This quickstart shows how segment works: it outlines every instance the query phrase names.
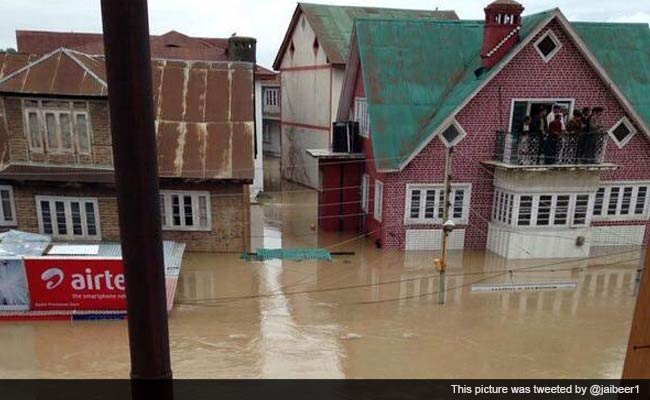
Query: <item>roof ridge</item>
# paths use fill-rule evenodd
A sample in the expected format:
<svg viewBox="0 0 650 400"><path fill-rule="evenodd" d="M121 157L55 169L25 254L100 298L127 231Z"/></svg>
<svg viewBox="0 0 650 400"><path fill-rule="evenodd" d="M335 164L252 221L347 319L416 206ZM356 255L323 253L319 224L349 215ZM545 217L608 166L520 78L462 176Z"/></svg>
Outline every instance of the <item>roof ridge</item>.
<svg viewBox="0 0 650 400"><path fill-rule="evenodd" d="M381 22L412 23L420 23L429 24L433 23L440 24L457 24L461 23L466 24L470 24L483 25L483 20L461 20L463 19L455 20L444 20L432 19L430 20L418 18L385 18L363 17L354 17L355 22L360 21Z"/></svg>

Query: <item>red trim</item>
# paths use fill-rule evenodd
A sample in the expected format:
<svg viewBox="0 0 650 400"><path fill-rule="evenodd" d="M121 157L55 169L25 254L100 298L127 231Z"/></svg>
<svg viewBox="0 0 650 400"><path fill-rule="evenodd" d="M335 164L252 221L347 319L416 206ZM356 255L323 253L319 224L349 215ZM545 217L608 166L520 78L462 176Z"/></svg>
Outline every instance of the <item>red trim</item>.
<svg viewBox="0 0 650 400"><path fill-rule="evenodd" d="M327 131L329 134L330 128L327 126L322 126L306 124L293 122L285 121L281 121L281 124L284 125L299 127L310 129Z"/></svg>
<svg viewBox="0 0 650 400"><path fill-rule="evenodd" d="M288 67L282 68L279 70L283 72L288 71L305 71L316 70L331 69L333 65L329 64L324 64L322 65L301 66L295 67Z"/></svg>

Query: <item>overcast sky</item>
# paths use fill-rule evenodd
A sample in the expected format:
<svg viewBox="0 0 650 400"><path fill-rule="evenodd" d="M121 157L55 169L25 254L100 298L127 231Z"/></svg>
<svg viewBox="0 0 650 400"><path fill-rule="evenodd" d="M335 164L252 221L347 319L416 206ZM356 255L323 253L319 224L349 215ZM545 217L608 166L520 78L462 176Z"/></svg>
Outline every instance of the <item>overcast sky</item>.
<svg viewBox="0 0 650 400"><path fill-rule="evenodd" d="M173 29L192 36L217 37L227 37L234 33L245 36L252 36L258 38L258 63L270 67L284 35L296 5L294 0L149 0L150 29L152 34L160 34ZM101 32L100 0L0 0L0 48L15 47L15 29L85 32ZM570 20L594 21L633 22L650 23L650 0L527 0L522 2L526 9L524 14L559 7ZM491 0L329 0L325 1L308 0L317 3L422 9L454 9L462 19L483 19L483 9Z"/></svg>

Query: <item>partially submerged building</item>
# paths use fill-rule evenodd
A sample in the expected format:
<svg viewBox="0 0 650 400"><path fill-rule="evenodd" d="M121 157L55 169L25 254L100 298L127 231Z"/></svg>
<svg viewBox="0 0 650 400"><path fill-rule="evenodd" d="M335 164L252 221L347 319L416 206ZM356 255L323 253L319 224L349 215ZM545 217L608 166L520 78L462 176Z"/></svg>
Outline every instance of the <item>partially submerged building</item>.
<svg viewBox="0 0 650 400"><path fill-rule="evenodd" d="M344 77L354 18L394 19L443 20L459 19L454 11L392 9L372 7L356 7L298 3L273 65L274 69L281 72L282 105L281 109L282 149L281 165L283 177L313 188L319 187L318 163L306 153L306 149L328 149L331 143L332 124L335 120Z"/></svg>
<svg viewBox="0 0 650 400"><path fill-rule="evenodd" d="M648 236L650 205L650 171L647 167L650 154L650 109L647 97L650 87L650 31L647 24L569 22L559 9L522 16L523 6L513 1L497 0L485 8L485 21L444 21L409 19L356 19L337 119L342 122L357 121L360 127L360 151L343 154L330 151L311 151L326 181L319 209L321 228L359 230L373 237L383 247L410 250L439 250L443 212L445 154L453 147L452 180L449 214L456 226L449 243L451 249L488 249L507 258L587 256L592 247L641 245ZM551 157L544 149L550 143L548 126L539 133L526 120L555 105L570 114L585 107L605 109L597 124L595 116L589 130L558 135Z"/></svg>
<svg viewBox="0 0 650 400"><path fill-rule="evenodd" d="M188 62L203 61L237 61L256 62L256 46L255 39L238 37L224 38L215 38L193 37L173 30L161 35L152 35L150 42L151 57L155 59L172 60L180 60ZM66 48L84 53L91 56L101 58L104 53L104 46L102 34L96 33L64 32L24 30L17 30L16 35L17 47L19 52L34 54L47 54L59 48ZM252 95L255 99L255 139L253 152L255 175L249 189L251 201L255 201L259 192L263 191L263 159L262 154L264 125L269 119L262 107L264 87L270 86L270 82L275 77L274 73L256 64L255 71L255 87ZM270 120L269 125L275 124Z"/></svg>
<svg viewBox="0 0 650 400"><path fill-rule="evenodd" d="M103 58L63 47L41 56L21 53L0 55L0 196L2 200L0 226L49 235L60 241L115 241L119 238L105 67ZM255 133L253 93L254 81L254 62L194 61L153 59L152 67L163 238L185 243L190 251L242 251L248 247L249 187L255 175L254 163Z"/></svg>

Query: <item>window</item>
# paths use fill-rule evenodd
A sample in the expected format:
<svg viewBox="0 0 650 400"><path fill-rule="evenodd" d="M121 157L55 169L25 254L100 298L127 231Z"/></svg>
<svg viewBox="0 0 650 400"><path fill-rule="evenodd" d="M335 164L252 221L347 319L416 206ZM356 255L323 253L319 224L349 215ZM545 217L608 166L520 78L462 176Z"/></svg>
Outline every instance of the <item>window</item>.
<svg viewBox="0 0 650 400"><path fill-rule="evenodd" d="M454 146L463 139L466 134L464 130L456 120L454 120L441 134L441 139L444 144L448 147Z"/></svg>
<svg viewBox="0 0 650 400"><path fill-rule="evenodd" d="M210 196L208 192L182 191L160 191L161 220L163 230L180 230L203 231L211 231L211 219Z"/></svg>
<svg viewBox="0 0 650 400"><path fill-rule="evenodd" d="M365 98L355 98L355 121L359 122L359 127L360 135L364 137L369 137L369 118L367 110L367 103Z"/></svg>
<svg viewBox="0 0 650 400"><path fill-rule="evenodd" d="M625 117L624 117L616 123L611 129L608 133L617 146L621 148L630 141L632 137L636 134L636 130L630 121Z"/></svg>
<svg viewBox="0 0 650 400"><path fill-rule="evenodd" d="M558 38L555 35L552 30L549 30L535 42L535 47L543 60L546 62L550 61L554 56L560 49L562 45Z"/></svg>
<svg viewBox="0 0 650 400"><path fill-rule="evenodd" d="M377 221L381 222L382 218L383 198L383 183L378 180L375 180L375 185L374 208L374 217Z"/></svg>
<svg viewBox="0 0 650 400"><path fill-rule="evenodd" d="M11 186L6 186L2 185L0 188L0 199L1 203L0 212L0 226L16 226L17 222L16 215L14 199L13 190Z"/></svg>
<svg viewBox="0 0 650 400"><path fill-rule="evenodd" d="M271 138L271 127L269 123L264 123L263 126L263 142L266 143L271 143L272 139Z"/></svg>
<svg viewBox="0 0 650 400"><path fill-rule="evenodd" d="M495 192L493 211L493 221L510 226L531 227L558 227L581 226L587 225L590 219L589 208L591 195L586 193L572 194L521 194L509 193L498 188Z"/></svg>
<svg viewBox="0 0 650 400"><path fill-rule="evenodd" d="M595 218L603 220L638 220L648 218L648 191L650 186L650 182L643 183L627 182L606 184L597 190L595 197L593 214Z"/></svg>
<svg viewBox="0 0 650 400"><path fill-rule="evenodd" d="M406 201L405 224L439 224L443 223L445 186L438 184L427 184L423 185L415 184L408 184L406 192ZM450 219L459 224L467 224L469 215L471 185L467 184L453 184L449 200L450 203L449 214Z"/></svg>
<svg viewBox="0 0 650 400"><path fill-rule="evenodd" d="M99 224L99 213L98 202L96 198L59 197L44 196L36 196L37 212L39 223L40 232L43 234L51 235L55 238L62 239L93 240L101 240L101 236Z"/></svg>
<svg viewBox="0 0 650 400"><path fill-rule="evenodd" d="M369 210L369 175L367 174L363 174L362 176L361 193L361 207L362 211L367 213Z"/></svg>
<svg viewBox="0 0 650 400"><path fill-rule="evenodd" d="M23 105L25 120L25 131L28 141L30 150L34 152L45 152L58 154L67 153L91 154L90 124L87 109L87 104L82 102L31 100L24 100Z"/></svg>
<svg viewBox="0 0 650 400"><path fill-rule="evenodd" d="M315 57L318 53L319 47L318 39L316 38L315 37L313 43L312 47L314 55Z"/></svg>
<svg viewBox="0 0 650 400"><path fill-rule="evenodd" d="M264 106L269 107L278 107L279 105L279 88L275 87L268 87L270 88L265 88L264 93Z"/></svg>

